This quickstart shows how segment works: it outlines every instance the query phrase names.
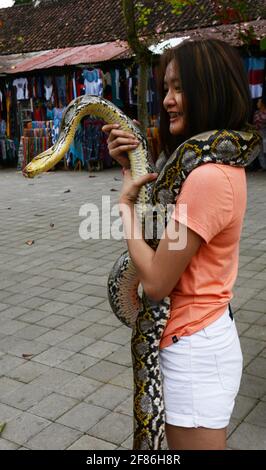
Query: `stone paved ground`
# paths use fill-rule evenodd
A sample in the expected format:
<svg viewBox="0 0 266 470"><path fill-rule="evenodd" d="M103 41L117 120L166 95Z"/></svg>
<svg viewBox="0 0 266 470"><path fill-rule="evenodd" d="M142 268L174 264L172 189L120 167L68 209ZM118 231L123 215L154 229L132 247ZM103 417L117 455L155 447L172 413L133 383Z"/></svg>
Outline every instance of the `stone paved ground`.
<svg viewBox="0 0 266 470"><path fill-rule="evenodd" d="M95 173L91 179L87 173L54 172L28 181L15 171L5 170L0 172L1 191L0 210L1 220L0 247L0 422L7 422L0 438L0 449L131 449L132 429L132 386L130 348L130 330L120 324L109 310L106 294L106 280L112 264L125 247L124 242L109 240L104 229L106 239L82 241L79 236L79 226L84 217L79 216L80 206L87 202L101 202L101 195L108 195L115 203L121 183L119 169ZM266 190L266 173L248 173L249 205L241 243L240 267L233 304L245 360L245 367L240 392L230 425L228 445L230 449L266 449ZM107 206L103 210L106 222ZM33 239L33 244L26 244Z"/></svg>

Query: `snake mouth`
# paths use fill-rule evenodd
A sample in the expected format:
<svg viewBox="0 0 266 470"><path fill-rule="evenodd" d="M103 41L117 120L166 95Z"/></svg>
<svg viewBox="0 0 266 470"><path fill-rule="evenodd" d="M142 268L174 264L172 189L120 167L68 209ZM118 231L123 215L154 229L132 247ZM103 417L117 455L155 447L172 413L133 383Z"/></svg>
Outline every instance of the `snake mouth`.
<svg viewBox="0 0 266 470"><path fill-rule="evenodd" d="M24 167L22 171L22 175L26 178L34 178L38 172L38 170L34 169L34 164L31 162Z"/></svg>

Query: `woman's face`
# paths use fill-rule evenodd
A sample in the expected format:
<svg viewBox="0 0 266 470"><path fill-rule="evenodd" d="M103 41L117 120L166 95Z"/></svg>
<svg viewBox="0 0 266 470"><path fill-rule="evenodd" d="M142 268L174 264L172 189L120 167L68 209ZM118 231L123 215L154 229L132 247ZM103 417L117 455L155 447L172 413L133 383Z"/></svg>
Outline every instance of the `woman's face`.
<svg viewBox="0 0 266 470"><path fill-rule="evenodd" d="M183 108L183 93L181 87L179 75L175 62L172 61L167 65L165 73L164 82L165 97L163 103L165 109L169 115L170 123L169 128L169 132L174 135L180 135L184 134L185 128L185 118Z"/></svg>

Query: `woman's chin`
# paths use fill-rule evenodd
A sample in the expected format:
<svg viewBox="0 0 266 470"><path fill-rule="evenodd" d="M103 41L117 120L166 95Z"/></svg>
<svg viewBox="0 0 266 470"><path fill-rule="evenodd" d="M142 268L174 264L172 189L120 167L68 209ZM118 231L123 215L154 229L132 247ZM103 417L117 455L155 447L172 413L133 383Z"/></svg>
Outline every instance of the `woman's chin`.
<svg viewBox="0 0 266 470"><path fill-rule="evenodd" d="M184 124L183 119L178 118L171 121L170 120L169 127L169 132L173 135L180 135L184 133Z"/></svg>

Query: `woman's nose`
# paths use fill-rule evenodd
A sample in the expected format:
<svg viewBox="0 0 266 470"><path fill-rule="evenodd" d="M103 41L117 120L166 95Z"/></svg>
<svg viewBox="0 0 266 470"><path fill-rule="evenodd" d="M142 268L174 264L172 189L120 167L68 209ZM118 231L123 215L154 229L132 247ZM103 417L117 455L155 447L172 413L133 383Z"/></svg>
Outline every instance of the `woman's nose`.
<svg viewBox="0 0 266 470"><path fill-rule="evenodd" d="M166 107L170 104L174 104L175 102L173 92L172 94L170 90L169 90L166 95L163 101L163 102L164 107Z"/></svg>

